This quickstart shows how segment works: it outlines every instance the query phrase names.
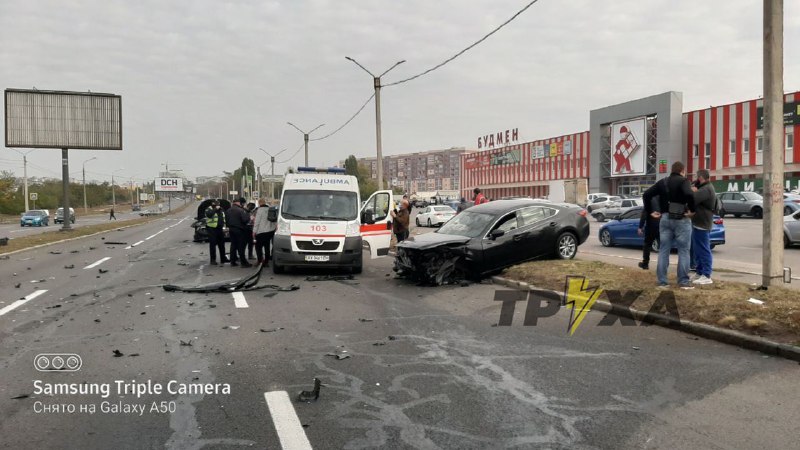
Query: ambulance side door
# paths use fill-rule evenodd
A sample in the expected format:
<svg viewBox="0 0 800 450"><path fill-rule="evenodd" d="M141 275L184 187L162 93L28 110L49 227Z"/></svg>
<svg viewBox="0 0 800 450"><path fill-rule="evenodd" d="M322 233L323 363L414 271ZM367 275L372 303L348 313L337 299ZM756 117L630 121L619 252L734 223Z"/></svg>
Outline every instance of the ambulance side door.
<svg viewBox="0 0 800 450"><path fill-rule="evenodd" d="M392 219L390 213L392 205L392 191L386 190L374 192L363 206L360 213L361 223L360 229L362 240L368 242L372 259L388 255L392 234ZM364 219L370 214L372 215L372 223L365 223Z"/></svg>

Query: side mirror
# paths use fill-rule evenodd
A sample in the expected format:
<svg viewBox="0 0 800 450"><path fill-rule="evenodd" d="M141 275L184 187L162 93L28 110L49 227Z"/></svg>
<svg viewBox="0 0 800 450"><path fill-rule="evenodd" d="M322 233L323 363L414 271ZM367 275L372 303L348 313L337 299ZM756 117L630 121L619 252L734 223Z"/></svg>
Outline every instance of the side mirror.
<svg viewBox="0 0 800 450"><path fill-rule="evenodd" d="M490 237L493 241L494 240L504 235L505 233L505 231L501 229L495 229L490 232Z"/></svg>
<svg viewBox="0 0 800 450"><path fill-rule="evenodd" d="M278 212L277 208L273 207L268 208L267 220L271 222L277 222L278 218Z"/></svg>
<svg viewBox="0 0 800 450"><path fill-rule="evenodd" d="M373 212L369 210L363 210L361 216L361 220L362 224L374 224L375 222Z"/></svg>

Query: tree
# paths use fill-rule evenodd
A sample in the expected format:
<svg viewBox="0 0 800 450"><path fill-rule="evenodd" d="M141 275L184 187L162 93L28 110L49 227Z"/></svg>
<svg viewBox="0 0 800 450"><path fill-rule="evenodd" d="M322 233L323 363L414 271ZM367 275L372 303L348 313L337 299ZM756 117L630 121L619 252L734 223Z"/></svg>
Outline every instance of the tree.
<svg viewBox="0 0 800 450"><path fill-rule="evenodd" d="M350 155L345 161L345 170L347 175L351 175L356 177L359 181L361 180L359 166L357 159L354 155Z"/></svg>

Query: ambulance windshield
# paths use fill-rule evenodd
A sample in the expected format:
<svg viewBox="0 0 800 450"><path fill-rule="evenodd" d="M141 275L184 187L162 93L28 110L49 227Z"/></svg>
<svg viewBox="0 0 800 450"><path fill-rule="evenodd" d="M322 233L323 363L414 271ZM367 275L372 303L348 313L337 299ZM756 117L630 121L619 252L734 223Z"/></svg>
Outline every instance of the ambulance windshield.
<svg viewBox="0 0 800 450"><path fill-rule="evenodd" d="M281 214L284 219L291 220L335 220L352 221L358 217L358 204L356 192L338 191L306 190L286 190L281 203Z"/></svg>

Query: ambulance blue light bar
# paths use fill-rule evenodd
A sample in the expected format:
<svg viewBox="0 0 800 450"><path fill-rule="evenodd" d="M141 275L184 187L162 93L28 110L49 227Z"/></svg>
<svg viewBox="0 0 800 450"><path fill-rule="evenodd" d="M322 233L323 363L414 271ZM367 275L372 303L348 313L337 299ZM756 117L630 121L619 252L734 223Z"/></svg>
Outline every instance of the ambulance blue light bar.
<svg viewBox="0 0 800 450"><path fill-rule="evenodd" d="M346 174L346 170L344 168L332 167L327 168L305 167L298 167L297 170L298 173L317 173L340 174Z"/></svg>

